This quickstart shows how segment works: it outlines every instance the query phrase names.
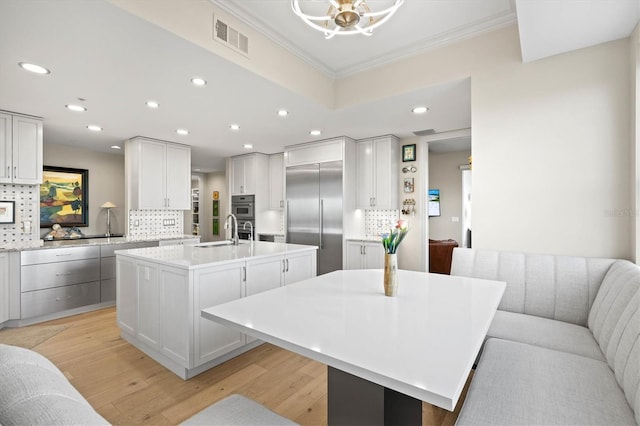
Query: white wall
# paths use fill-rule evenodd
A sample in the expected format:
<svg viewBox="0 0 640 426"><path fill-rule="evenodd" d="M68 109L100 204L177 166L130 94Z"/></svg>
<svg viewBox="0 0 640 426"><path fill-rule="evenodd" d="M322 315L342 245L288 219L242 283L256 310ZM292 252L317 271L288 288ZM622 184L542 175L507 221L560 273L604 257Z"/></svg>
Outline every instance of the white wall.
<svg viewBox="0 0 640 426"><path fill-rule="evenodd" d="M88 169L89 173L88 180L88 198L89 202L88 215L89 226L80 228L85 235L103 235L106 231L106 210L99 207L106 202L111 201L118 207L111 209L111 234L119 234L124 232L125 228L124 187L124 156L120 154L113 154L97 152L75 147L45 143L43 147L43 165L84 169ZM52 228L42 228L41 233L43 235L49 232Z"/></svg>
<svg viewBox="0 0 640 426"><path fill-rule="evenodd" d="M630 130L629 40L625 39L525 64L521 61L517 28L511 26L350 77L336 81L336 106L340 108L470 76L472 89L472 125L474 184L473 209L473 247L575 255L632 258L631 235L631 217L617 214L631 209L629 152Z"/></svg>
<svg viewBox="0 0 640 426"><path fill-rule="evenodd" d="M452 239L457 241L460 246L462 245L462 176L462 172L459 168L460 165L467 164L472 151L458 151L443 153L429 153L429 188L439 189L441 198L441 216L428 218L429 230L429 238L437 240ZM452 222L452 217L460 218L460 222Z"/></svg>

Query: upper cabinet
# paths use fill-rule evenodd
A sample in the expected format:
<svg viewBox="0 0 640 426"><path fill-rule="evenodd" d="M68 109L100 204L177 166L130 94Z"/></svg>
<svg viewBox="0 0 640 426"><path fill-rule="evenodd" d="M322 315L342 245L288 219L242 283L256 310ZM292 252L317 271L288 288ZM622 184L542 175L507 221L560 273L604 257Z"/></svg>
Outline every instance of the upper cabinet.
<svg viewBox="0 0 640 426"><path fill-rule="evenodd" d="M128 210L146 209L181 210L190 210L191 180L191 156L190 147L186 146L138 137L125 142L125 157L126 179Z"/></svg>
<svg viewBox="0 0 640 426"><path fill-rule="evenodd" d="M0 112L0 183L29 184L42 184L43 154L43 131L42 120L38 118Z"/></svg>
<svg viewBox="0 0 640 426"><path fill-rule="evenodd" d="M241 156L232 157L230 164L230 191L232 195L256 194L257 189L263 181L266 182L268 169L267 155L255 153Z"/></svg>
<svg viewBox="0 0 640 426"><path fill-rule="evenodd" d="M282 209L284 205L284 153L274 154L269 156L269 195L270 193L269 208L272 210Z"/></svg>
<svg viewBox="0 0 640 426"><path fill-rule="evenodd" d="M377 138L357 141L356 145L357 201L357 207L361 209L398 209L398 173L399 151L398 138L390 135Z"/></svg>

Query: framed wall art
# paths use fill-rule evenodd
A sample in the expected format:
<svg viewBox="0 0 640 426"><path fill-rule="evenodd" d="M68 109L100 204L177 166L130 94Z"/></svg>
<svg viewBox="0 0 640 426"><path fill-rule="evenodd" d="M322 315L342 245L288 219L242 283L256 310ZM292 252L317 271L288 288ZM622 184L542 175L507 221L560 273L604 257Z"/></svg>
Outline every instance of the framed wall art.
<svg viewBox="0 0 640 426"><path fill-rule="evenodd" d="M61 167L43 166L43 183L40 187L40 216L41 228L50 227L54 224L58 224L64 227L81 226L88 226L88 170L84 169L65 168Z"/></svg>
<svg viewBox="0 0 640 426"><path fill-rule="evenodd" d="M404 192L407 193L413 193L414 191L414 178L404 178Z"/></svg>
<svg viewBox="0 0 640 426"><path fill-rule="evenodd" d="M0 201L0 224L15 224L15 201Z"/></svg>
<svg viewBox="0 0 640 426"><path fill-rule="evenodd" d="M416 160L416 144L413 144L409 145L403 145L402 148L403 158L403 162L414 161Z"/></svg>

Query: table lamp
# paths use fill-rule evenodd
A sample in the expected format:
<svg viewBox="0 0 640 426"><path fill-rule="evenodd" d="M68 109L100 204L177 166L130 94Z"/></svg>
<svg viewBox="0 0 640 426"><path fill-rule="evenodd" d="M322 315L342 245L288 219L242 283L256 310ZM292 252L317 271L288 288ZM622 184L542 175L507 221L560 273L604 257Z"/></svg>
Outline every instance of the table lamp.
<svg viewBox="0 0 640 426"><path fill-rule="evenodd" d="M100 207L107 209L107 228L105 236L108 237L112 236L111 235L110 218L110 210L113 208L117 207L113 202L107 201Z"/></svg>

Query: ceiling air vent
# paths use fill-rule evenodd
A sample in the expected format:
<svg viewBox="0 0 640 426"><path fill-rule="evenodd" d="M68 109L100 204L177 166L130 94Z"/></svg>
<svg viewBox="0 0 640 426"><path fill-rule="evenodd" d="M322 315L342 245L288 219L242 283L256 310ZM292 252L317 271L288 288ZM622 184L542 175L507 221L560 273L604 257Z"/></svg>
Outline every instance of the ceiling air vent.
<svg viewBox="0 0 640 426"><path fill-rule="evenodd" d="M228 24L213 16L213 38L218 41L224 44L228 47L246 56L249 54L249 41L247 36L241 33L236 29L228 25Z"/></svg>

